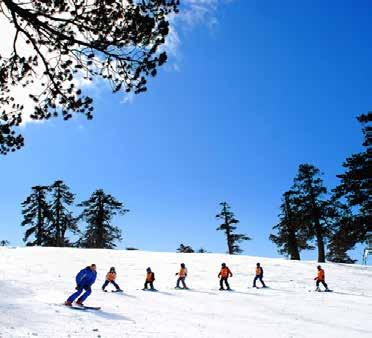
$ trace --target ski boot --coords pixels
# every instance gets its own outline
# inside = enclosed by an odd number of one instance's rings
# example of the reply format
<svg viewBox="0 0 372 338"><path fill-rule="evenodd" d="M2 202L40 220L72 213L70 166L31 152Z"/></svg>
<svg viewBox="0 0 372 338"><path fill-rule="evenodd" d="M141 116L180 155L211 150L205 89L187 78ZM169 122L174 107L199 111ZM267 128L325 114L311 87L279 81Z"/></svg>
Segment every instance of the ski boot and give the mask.
<svg viewBox="0 0 372 338"><path fill-rule="evenodd" d="M84 305L81 300L77 300L76 303L78 306L84 307Z"/></svg>
<svg viewBox="0 0 372 338"><path fill-rule="evenodd" d="M73 307L72 306L72 302L71 302L67 300L68 301L65 301L64 305L67 306Z"/></svg>
<svg viewBox="0 0 372 338"><path fill-rule="evenodd" d="M317 292L321 292L321 290L318 286L315 290Z"/></svg>

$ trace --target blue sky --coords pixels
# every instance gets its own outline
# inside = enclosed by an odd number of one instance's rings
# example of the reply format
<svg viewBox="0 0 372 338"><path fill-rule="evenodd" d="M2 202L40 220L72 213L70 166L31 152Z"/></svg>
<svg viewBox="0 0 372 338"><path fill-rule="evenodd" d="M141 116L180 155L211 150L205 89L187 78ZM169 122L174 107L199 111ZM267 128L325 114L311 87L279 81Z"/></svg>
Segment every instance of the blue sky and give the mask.
<svg viewBox="0 0 372 338"><path fill-rule="evenodd" d="M226 252L223 234L214 230L218 224L215 218L221 201L228 201L241 223L239 229L254 239L242 245L246 254L277 257L276 248L268 239L272 226L276 224L281 196L289 187L300 163L313 163L324 172L324 180L330 189L337 184L336 174L341 172L344 159L351 154L362 150L362 136L356 115L371 109L371 90L370 86L372 50L370 39L372 31L370 16L372 5L371 1L250 1L246 0L226 1L205 0L200 18L195 11L187 23L179 18L175 22L178 39L172 50L168 64L149 84L149 91L124 104L122 94L112 95L101 82L89 89L96 103L95 119L89 122L79 118L69 122L55 120L40 124L27 124L23 129L27 144L23 150L0 158L2 179L0 201L0 239L9 239L13 245L22 245L20 205L35 184L47 184L62 178L76 194L78 202L85 199L97 188L102 188L124 202L131 212L115 221L124 231L124 240L120 247L133 246L147 250L174 251L181 242L216 252ZM308 253L303 258L313 258L315 253Z"/></svg>

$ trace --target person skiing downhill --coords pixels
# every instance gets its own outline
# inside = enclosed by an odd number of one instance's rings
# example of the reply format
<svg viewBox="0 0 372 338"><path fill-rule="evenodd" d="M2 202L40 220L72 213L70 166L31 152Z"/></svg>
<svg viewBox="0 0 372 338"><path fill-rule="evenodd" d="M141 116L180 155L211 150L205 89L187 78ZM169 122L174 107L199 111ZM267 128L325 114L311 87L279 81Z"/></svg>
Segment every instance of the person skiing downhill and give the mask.
<svg viewBox="0 0 372 338"><path fill-rule="evenodd" d="M185 278L187 277L187 269L184 263L181 263L180 267L180 271L174 275L178 276L177 283L175 288L178 289L180 289L180 282L182 283L183 287L183 289L188 289L188 288L185 282Z"/></svg>
<svg viewBox="0 0 372 338"><path fill-rule="evenodd" d="M65 305L68 306L72 306L72 304L75 300L77 298L76 304L83 306L83 303L91 293L91 287L95 282L97 274L96 269L96 264L92 264L81 270L76 276L76 285L77 283L76 289L77 291L75 292L66 300ZM86 292L81 296L80 296L84 290Z"/></svg>
<svg viewBox="0 0 372 338"><path fill-rule="evenodd" d="M143 290L148 290L148 285L150 285L150 290L154 291L155 289L153 285L153 283L155 280L155 274L152 272L150 267L149 266L146 270L147 274L146 275L146 279L145 281Z"/></svg>
<svg viewBox="0 0 372 338"><path fill-rule="evenodd" d="M256 266L256 272L255 277L253 281L253 287L257 289L256 282L258 279L261 283L263 288L266 288L266 286L263 280L263 269L260 264L261 263L257 263Z"/></svg>
<svg viewBox="0 0 372 338"><path fill-rule="evenodd" d="M106 279L102 287L102 289L104 292L108 292L105 289L109 283L114 284L112 285L116 288L116 292L120 292L122 291L117 283L115 282L117 274L115 268L116 267L111 267L109 271L106 276Z"/></svg>
<svg viewBox="0 0 372 338"><path fill-rule="evenodd" d="M228 282L228 278L233 276L233 275L230 270L226 265L227 264L223 263L221 265L221 269L218 275L218 278L220 278L220 289L218 290L224 290L223 283L225 283L227 290L231 290L230 286Z"/></svg>
<svg viewBox="0 0 372 338"><path fill-rule="evenodd" d="M318 265L317 268L318 272L317 273L317 277L314 278L315 281L316 279L316 290L314 291L321 291L320 287L319 286L321 282L325 288L325 291L329 291L327 283L325 281L325 273L323 269L322 269L320 265Z"/></svg>

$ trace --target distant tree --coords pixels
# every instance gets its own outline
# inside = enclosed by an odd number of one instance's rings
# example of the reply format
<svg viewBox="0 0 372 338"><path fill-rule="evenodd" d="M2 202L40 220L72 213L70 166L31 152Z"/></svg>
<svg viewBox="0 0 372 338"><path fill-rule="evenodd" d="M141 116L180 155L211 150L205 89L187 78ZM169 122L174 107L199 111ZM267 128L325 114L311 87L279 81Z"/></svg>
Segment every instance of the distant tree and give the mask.
<svg viewBox="0 0 372 338"><path fill-rule="evenodd" d="M182 253L194 253L194 251L191 246L186 245L182 244L180 244L179 249L178 247L177 252Z"/></svg>
<svg viewBox="0 0 372 338"><path fill-rule="evenodd" d="M130 210L125 209L123 204L117 200L111 195L106 193L101 189L94 192L88 200L81 202L78 206L84 208L80 216L81 219L85 220L88 224L87 228L78 241L78 246L86 248L98 248L111 249L116 247L115 241L122 241L121 230L116 226L112 224L112 219L116 214L123 215Z"/></svg>
<svg viewBox="0 0 372 338"><path fill-rule="evenodd" d="M227 202L223 202L219 204L222 208L221 212L215 217L224 222L216 229L219 231L224 231L226 236L228 251L229 254L238 254L242 252L242 250L239 245L240 242L250 240L250 238L244 234L236 234L233 232L237 229L235 225L240 222L235 218L234 213L230 211L230 207Z"/></svg>
<svg viewBox="0 0 372 338"><path fill-rule="evenodd" d="M1 240L0 242L0 246L7 246L11 243L7 240Z"/></svg>
<svg viewBox="0 0 372 338"><path fill-rule="evenodd" d="M58 247L70 246L69 240L65 236L67 231L71 231L74 233L78 233L77 218L73 217L72 212L67 208L73 205L74 199L74 194L70 193L70 188L61 180L57 180L50 186L50 190L52 195L50 206L51 220L51 230L53 234L54 241L54 245Z"/></svg>
<svg viewBox="0 0 372 338"><path fill-rule="evenodd" d="M0 18L10 22L14 29L6 39L12 40L12 49L8 55L0 55L0 134L0 153L4 154L23 147L24 137L16 132L15 128L21 124L24 118L25 111L24 100L20 101L15 93L25 87L34 105L31 119L44 120L61 114L65 120L71 119L73 113L82 114L91 119L93 110L92 99L82 94L79 79L91 80L97 78L105 79L110 85L114 93L122 89L128 92L140 93L146 90L147 77L156 75L158 67L167 61L167 54L160 48L169 32L168 14L178 13L179 0L90 0L59 1L53 0L31 1L1 0L0 5ZM32 86L36 81L41 85L41 90Z"/></svg>
<svg viewBox="0 0 372 338"><path fill-rule="evenodd" d="M207 250L203 249L205 248L201 248L197 250L197 253L207 253Z"/></svg>
<svg viewBox="0 0 372 338"><path fill-rule="evenodd" d="M326 255L325 250L325 243L330 233L329 226L332 219L332 207L329 201L324 198L327 194L327 188L323 185L323 181L319 169L312 165L308 164L301 164L298 169L298 173L294 180L294 184L292 188L296 196L297 202L301 209L303 224L308 230L309 238L315 238L318 250L318 262L325 262Z"/></svg>
<svg viewBox="0 0 372 338"><path fill-rule="evenodd" d="M140 249L133 247L132 247L126 247L126 250L131 251L136 251Z"/></svg>
<svg viewBox="0 0 372 338"><path fill-rule="evenodd" d="M52 240L50 230L50 223L51 217L49 209L49 205L46 199L46 195L49 189L47 186L34 186L31 193L22 204L22 210L23 220L21 224L23 226L27 226L28 228L25 233L24 240L27 246L47 246L52 244ZM35 240L28 241L33 234Z"/></svg>
<svg viewBox="0 0 372 338"><path fill-rule="evenodd" d="M279 223L272 228L278 232L275 234L270 234L269 239L277 245L279 254L289 256L291 260L300 260L300 251L306 249L315 249L307 243L309 237L307 228L303 226L302 214L301 214L299 206L296 204L296 200L294 192L290 190L283 194L283 201L280 207L281 211L279 218Z"/></svg>

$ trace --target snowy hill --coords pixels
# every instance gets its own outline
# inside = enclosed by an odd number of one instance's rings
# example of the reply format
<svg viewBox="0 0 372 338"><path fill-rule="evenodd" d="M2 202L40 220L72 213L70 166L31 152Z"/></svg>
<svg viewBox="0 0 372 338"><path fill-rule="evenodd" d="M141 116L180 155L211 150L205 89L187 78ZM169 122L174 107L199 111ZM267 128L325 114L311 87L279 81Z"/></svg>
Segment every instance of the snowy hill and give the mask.
<svg viewBox="0 0 372 338"><path fill-rule="evenodd" d="M308 291L314 289L313 278L316 274L316 262L293 262L280 259L272 259L242 256L231 256L216 254L186 254L127 251L68 249L47 248L0 248L0 337L158 337L162 338L175 337L232 337L338 337L372 337L372 267L335 264L324 264L328 284L334 293L317 293ZM101 311L77 311L60 305L75 288L74 277L79 270L92 263L97 263L98 276L92 294L85 304L103 306ZM111 266L115 266L118 273L117 281L124 290L125 294L103 293L100 289L106 273ZM234 292L219 292L217 275L222 262L226 262L234 274L231 283ZM192 291L174 290L176 279L174 275L183 261L189 269L188 283ZM265 272L265 280L271 289L252 289L251 287L256 262L261 262ZM145 269L150 265L156 275L155 286L160 290L156 293L141 291L145 275Z"/></svg>

